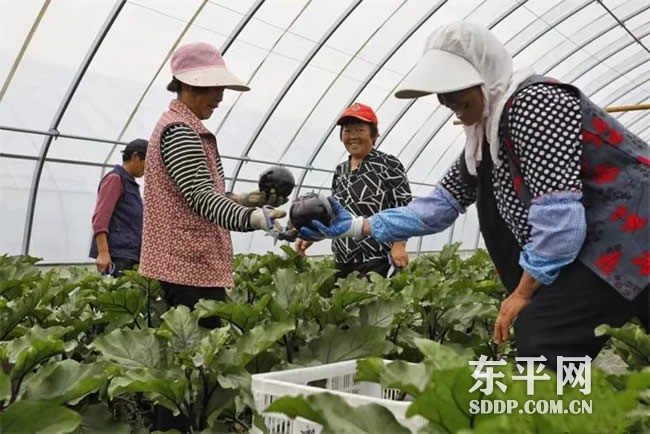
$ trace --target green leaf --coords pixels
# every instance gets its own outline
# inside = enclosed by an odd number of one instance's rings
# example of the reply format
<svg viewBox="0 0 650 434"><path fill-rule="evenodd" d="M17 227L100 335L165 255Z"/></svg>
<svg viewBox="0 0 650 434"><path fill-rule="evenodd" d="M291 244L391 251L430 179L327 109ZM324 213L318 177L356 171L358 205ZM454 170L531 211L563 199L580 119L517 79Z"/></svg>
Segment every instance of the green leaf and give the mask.
<svg viewBox="0 0 650 434"><path fill-rule="evenodd" d="M322 363L329 363L366 357L377 356L382 355L390 351L392 344L386 340L386 329L381 327L363 326L346 330L342 330L332 325L328 325L323 331L322 336L309 343L305 355L301 354L300 360L304 363L315 359Z"/></svg>
<svg viewBox="0 0 650 434"><path fill-rule="evenodd" d="M10 363L15 363L22 352L33 347L35 341L56 341L72 329L71 327L66 327L56 326L43 329L39 326L34 326L26 334L18 338L11 340L7 345L7 350L10 356L9 360Z"/></svg>
<svg viewBox="0 0 650 434"><path fill-rule="evenodd" d="M36 434L66 433L75 430L80 425L82 417L74 411L49 401L17 401L6 409L0 416L0 433L5 434L13 433Z"/></svg>
<svg viewBox="0 0 650 434"><path fill-rule="evenodd" d="M221 365L236 367L243 367L249 363L255 356L271 347L284 336L295 329L293 322L278 322L267 325L259 325L254 328L236 340L229 350L220 354L217 359L217 363Z"/></svg>
<svg viewBox="0 0 650 434"><path fill-rule="evenodd" d="M228 321L234 324L241 330L245 332L251 329L257 325L263 317L266 308L271 298L271 294L266 294L258 301L253 305L241 303L219 302L212 300L200 300L196 308L200 318L216 316Z"/></svg>
<svg viewBox="0 0 650 434"><path fill-rule="evenodd" d="M128 392L141 392L146 394L147 398L173 411L176 416L179 412L179 407L188 391L188 382L181 368L168 368L166 369L131 369L118 376L114 377L109 384L108 392L109 398L113 399L116 396Z"/></svg>
<svg viewBox="0 0 650 434"><path fill-rule="evenodd" d="M292 419L299 417L315 422L321 425L325 424L325 420L320 413L312 408L311 404L305 397L301 396L291 397L285 396L273 400L273 401L267 408L262 410L263 412L274 413L280 413L285 415Z"/></svg>
<svg viewBox="0 0 650 434"><path fill-rule="evenodd" d="M134 287L130 285L113 290L104 292L97 295L95 303L100 310L107 313L107 317L111 320L110 325L113 327L118 328L133 322L137 322L145 308L146 298L141 288Z"/></svg>
<svg viewBox="0 0 650 434"><path fill-rule="evenodd" d="M404 310L404 302L399 298L391 300L379 300L361 307L360 314L361 324L366 325L382 327L390 327L396 315Z"/></svg>
<svg viewBox="0 0 650 434"><path fill-rule="evenodd" d="M14 380L21 378L40 364L45 362L51 357L60 354L64 352L64 343L60 340L52 338L45 340L35 338L31 340L31 347L20 351L11 370L10 377Z"/></svg>
<svg viewBox="0 0 650 434"><path fill-rule="evenodd" d="M9 376L5 373L3 369L0 369L0 406L3 401L9 400L11 396L11 380Z"/></svg>
<svg viewBox="0 0 650 434"><path fill-rule="evenodd" d="M354 407L348 404L339 396L325 392L326 393L311 395L305 398L299 397L284 397L276 400L265 410L269 412L283 413L291 418L300 417L313 421L323 426L323 434L376 434L380 433L403 434L410 434L410 430L400 424L392 413L386 408L377 404L371 404Z"/></svg>
<svg viewBox="0 0 650 434"><path fill-rule="evenodd" d="M188 307L182 305L170 309L161 316L163 322L160 329L163 333L167 331L170 336L170 343L173 350L177 353L189 353L196 349L199 343L206 333L198 325L198 319L196 315L190 311Z"/></svg>
<svg viewBox="0 0 650 434"><path fill-rule="evenodd" d="M213 425L214 423L225 410L232 406L239 393L239 391L235 389L217 389L212 393L206 406L206 414L208 415L207 419L208 425Z"/></svg>
<svg viewBox="0 0 650 434"><path fill-rule="evenodd" d="M120 423L114 419L112 414L105 402L100 404L85 406L80 412L82 417L81 425L72 434L131 434L131 428L128 424Z"/></svg>
<svg viewBox="0 0 650 434"><path fill-rule="evenodd" d="M431 369L424 364L415 364L402 361L398 361L386 363L380 358L371 358L357 361L357 368L355 380L373 382L381 384L383 388L397 389L410 395L416 397L426 386L431 374Z"/></svg>
<svg viewBox="0 0 650 434"><path fill-rule="evenodd" d="M25 256L14 256L2 255L0 258L0 294L3 294L14 288L19 288L25 285L29 285L39 279L41 273L39 269L33 265L41 259L33 257Z"/></svg>
<svg viewBox="0 0 650 434"><path fill-rule="evenodd" d="M98 338L90 345L90 348L100 352L104 358L118 363L125 368L132 368L161 367L161 353L160 338L156 336L154 329L133 330L125 329L123 330L119 329Z"/></svg>
<svg viewBox="0 0 650 434"><path fill-rule="evenodd" d="M467 366L436 371L432 373L430 381L424 391L418 395L407 411L406 416L412 416L419 415L427 419L434 429L441 429L445 432L455 433L463 429L469 429L473 427L470 417L476 417L469 414L469 400L481 398L478 390L472 393L468 392L474 384L474 380L471 375L473 371Z"/></svg>
<svg viewBox="0 0 650 434"><path fill-rule="evenodd" d="M468 362L475 357L471 349L461 349L453 348L449 345L444 345L437 342L421 338L414 339L415 344L424 356L424 363L433 369L446 369L463 366L468 366Z"/></svg>
<svg viewBox="0 0 650 434"><path fill-rule="evenodd" d="M24 321L30 316L45 297L49 288L49 283L53 275L49 273L26 293L20 297L12 300L2 307L0 313L0 340L4 340L11 337L12 332L20 323Z"/></svg>
<svg viewBox="0 0 650 434"><path fill-rule="evenodd" d="M192 358L193 363L195 367L203 366L208 367L212 364L215 357L221 350L228 341L230 337L230 326L227 326L216 329L210 330L201 340L197 351Z"/></svg>
<svg viewBox="0 0 650 434"><path fill-rule="evenodd" d="M111 371L105 363L83 364L73 360L65 360L46 364L25 381L23 394L20 399L39 400L51 400L59 404L68 403L74 405L81 399L89 394L101 389L107 382L108 376Z"/></svg>
<svg viewBox="0 0 650 434"><path fill-rule="evenodd" d="M597 327L595 331L596 336L609 336L613 337L613 345L617 354L633 369L640 369L644 367L650 366L650 335L644 332L640 326L632 324L619 328L615 328L608 325L602 325Z"/></svg>
<svg viewBox="0 0 650 434"><path fill-rule="evenodd" d="M442 321L450 325L454 326L459 330L463 331L474 321L478 319L495 319L498 312L497 308L486 297L482 302L473 301L469 303L462 303L459 299L456 304L444 312L440 319ZM477 293L469 293L474 299L478 298Z"/></svg>
<svg viewBox="0 0 650 434"><path fill-rule="evenodd" d="M305 311L308 311L313 303L320 298L320 292L329 292L324 289L327 283L331 281L331 277L337 272L331 269L314 270L300 273L294 269L278 269L273 276L273 283L276 292L272 300L269 304L269 309L272 315L275 320L280 320L288 318L303 318Z"/></svg>

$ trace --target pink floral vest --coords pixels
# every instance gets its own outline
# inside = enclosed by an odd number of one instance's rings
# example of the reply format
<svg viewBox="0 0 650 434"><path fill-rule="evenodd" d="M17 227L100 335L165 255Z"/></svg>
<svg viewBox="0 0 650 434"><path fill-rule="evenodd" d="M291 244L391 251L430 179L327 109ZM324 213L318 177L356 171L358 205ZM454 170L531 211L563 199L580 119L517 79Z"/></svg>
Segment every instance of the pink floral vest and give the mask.
<svg viewBox="0 0 650 434"><path fill-rule="evenodd" d="M160 150L161 135L167 126L181 123L189 126L199 135L207 158L208 168L214 180L216 192L225 194L225 184L219 170L221 164L215 136L209 131L189 108L176 99L170 103L169 110L162 115L151 137L147 153L144 189L144 214L140 273L147 277L177 284L204 287L233 287L233 252L230 232L202 218L193 211L164 167Z"/></svg>

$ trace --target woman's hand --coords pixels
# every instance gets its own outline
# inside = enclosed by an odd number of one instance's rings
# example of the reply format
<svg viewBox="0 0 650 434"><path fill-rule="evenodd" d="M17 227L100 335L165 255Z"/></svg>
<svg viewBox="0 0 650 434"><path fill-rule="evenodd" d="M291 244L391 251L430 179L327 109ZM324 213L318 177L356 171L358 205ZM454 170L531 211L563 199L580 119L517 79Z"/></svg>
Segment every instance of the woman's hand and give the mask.
<svg viewBox="0 0 650 434"><path fill-rule="evenodd" d="M255 209L250 217L251 226L255 229L260 230L269 231L278 226L280 224L275 220L286 216L286 211L279 209L275 209L271 207L265 206L264 207Z"/></svg>
<svg viewBox="0 0 650 434"><path fill-rule="evenodd" d="M409 258L408 254L406 250L406 242L393 242L391 249L391 256L393 264L398 268L403 268L407 266L409 262Z"/></svg>
<svg viewBox="0 0 650 434"><path fill-rule="evenodd" d="M311 223L316 230L303 226L300 230L301 238L308 240L320 241L325 238L335 239L338 238L345 238L349 237L357 239L363 237L363 228L364 218L354 216L348 211L337 201L330 196L328 199L335 214L334 220L327 226L317 220L313 220Z"/></svg>
<svg viewBox="0 0 650 434"><path fill-rule="evenodd" d="M306 251L313 243L312 241L308 241L301 239L297 239L295 247L298 255L301 256L306 256Z"/></svg>
<svg viewBox="0 0 650 434"><path fill-rule="evenodd" d="M111 257L109 253L107 252L99 252L97 257L96 260L96 265L98 272L103 273L108 272L112 261L111 262Z"/></svg>
<svg viewBox="0 0 650 434"><path fill-rule="evenodd" d="M508 339L511 326L516 318L527 306L530 302L530 296L522 294L522 292L516 290L506 298L502 303L495 323L494 334L494 338L497 344L501 344Z"/></svg>

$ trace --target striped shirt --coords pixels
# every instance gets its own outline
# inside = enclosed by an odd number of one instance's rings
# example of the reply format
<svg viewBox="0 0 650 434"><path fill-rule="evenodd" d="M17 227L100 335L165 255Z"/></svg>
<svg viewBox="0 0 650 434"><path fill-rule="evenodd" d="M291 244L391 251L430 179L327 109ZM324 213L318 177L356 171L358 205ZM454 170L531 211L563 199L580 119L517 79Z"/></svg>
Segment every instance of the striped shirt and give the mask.
<svg viewBox="0 0 650 434"><path fill-rule="evenodd" d="M231 231L246 232L254 230L249 222L253 209L241 206L229 198L215 191L214 180L209 172L206 158L200 138L189 126L182 124L175 124L166 128L162 135L161 144L161 154L163 162L168 173L178 187L191 209L200 216L217 225ZM224 177L224 171L220 160L218 160L218 168L219 176Z"/></svg>

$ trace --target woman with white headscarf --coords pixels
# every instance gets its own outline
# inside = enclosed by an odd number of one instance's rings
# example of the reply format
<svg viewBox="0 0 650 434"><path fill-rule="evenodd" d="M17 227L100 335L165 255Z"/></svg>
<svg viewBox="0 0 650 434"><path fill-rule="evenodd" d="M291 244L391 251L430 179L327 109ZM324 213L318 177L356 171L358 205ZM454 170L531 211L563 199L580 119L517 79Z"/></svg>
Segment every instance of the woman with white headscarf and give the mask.
<svg viewBox="0 0 650 434"><path fill-rule="evenodd" d="M484 27L463 21L441 26L430 35L421 59L395 95L399 98L415 98L433 94L462 121L467 136L465 148L459 158L429 195L415 200L407 206L381 212L369 218L352 216L332 200L337 216L329 227L314 221L320 232L303 229L301 237L318 239L369 236L385 241L442 232L474 202L477 206L480 227L487 249L510 295L502 303L493 334L498 344L506 340L514 321L517 355L531 357L545 356L547 366L558 370L557 357L596 357L606 340L595 336L593 329L604 322L618 327L637 316L648 330L650 258L649 206L650 147L595 104L576 87L526 71L513 71L513 60L503 44Z"/></svg>

